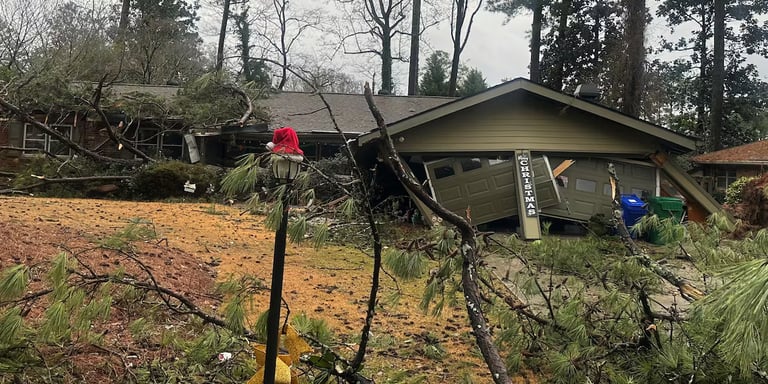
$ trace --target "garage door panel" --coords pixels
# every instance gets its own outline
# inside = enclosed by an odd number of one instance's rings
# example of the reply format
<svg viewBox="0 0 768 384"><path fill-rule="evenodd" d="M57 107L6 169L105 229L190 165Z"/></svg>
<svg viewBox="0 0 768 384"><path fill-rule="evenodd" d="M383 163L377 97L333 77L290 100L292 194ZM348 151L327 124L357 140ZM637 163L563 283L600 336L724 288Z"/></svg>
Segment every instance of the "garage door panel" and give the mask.
<svg viewBox="0 0 768 384"><path fill-rule="evenodd" d="M478 180L471 181L466 184L467 191L471 195L469 196L473 195L487 193L491 191L491 189L489 186L488 180L484 179L480 179Z"/></svg>
<svg viewBox="0 0 768 384"><path fill-rule="evenodd" d="M595 214L610 215L611 211L610 185L608 180L607 163L612 162L620 182L619 188L621 193L634 193L640 194L644 191L654 191L656 170L653 166L634 163L626 163L613 160L597 158L571 158L576 162L563 172L561 180L563 185L558 187L562 203L556 206L542 209L542 214L579 220L587 220ZM551 158L551 164L558 164L567 158Z"/></svg>
<svg viewBox="0 0 768 384"><path fill-rule="evenodd" d="M515 161L479 158L482 167L469 169L463 165L469 164L468 159L475 163L476 158L450 158L427 163L426 166L437 200L448 209L463 217L466 213L466 208L470 207L473 224L480 224L518 214L518 206L515 174L517 165ZM536 188L547 189L538 200L546 205L556 202L557 193L547 163L536 157L532 162ZM435 174L440 171L440 178Z"/></svg>
<svg viewBox="0 0 768 384"><path fill-rule="evenodd" d="M456 200L463 200L462 192L461 190L461 186L453 186L440 189L437 197L439 201L448 202Z"/></svg>

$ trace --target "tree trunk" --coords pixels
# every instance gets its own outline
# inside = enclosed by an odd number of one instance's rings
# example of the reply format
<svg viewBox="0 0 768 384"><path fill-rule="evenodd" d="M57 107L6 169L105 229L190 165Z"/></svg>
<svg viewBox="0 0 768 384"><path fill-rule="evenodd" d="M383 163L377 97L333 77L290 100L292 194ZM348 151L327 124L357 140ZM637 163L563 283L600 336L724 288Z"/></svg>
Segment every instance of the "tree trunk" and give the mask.
<svg viewBox="0 0 768 384"><path fill-rule="evenodd" d="M492 337L481 306L482 300L477 280L477 266L475 235L473 228L465 219L446 209L427 194L418 181L411 177L400 160L399 156L389 135L383 117L374 103L373 98L369 85L365 84L365 98L381 132L383 141L381 148L384 154L384 160L393 171L401 183L421 201L446 222L456 226L461 236L460 251L463 257L462 270L462 286L469 320L475 339L493 378L495 384L507 384L511 383L505 364L498 351Z"/></svg>
<svg viewBox="0 0 768 384"><path fill-rule="evenodd" d="M717 150L722 149L722 139L723 109L725 66L725 0L714 0L714 58L712 74L712 87L710 116L711 150Z"/></svg>
<svg viewBox="0 0 768 384"><path fill-rule="evenodd" d="M381 87L378 93L382 95L391 95L393 90L392 79L392 66L391 39L392 41L391 32L388 28L382 31L382 47L381 58L382 62L381 67Z"/></svg>
<svg viewBox="0 0 768 384"><path fill-rule="evenodd" d="M621 111L633 117L638 117L640 113L643 85L645 53L644 38L646 19L646 11L645 0L624 0L627 8L626 30L625 41L627 45L627 61L624 73L624 86L622 92L622 100Z"/></svg>
<svg viewBox="0 0 768 384"><path fill-rule="evenodd" d="M543 16L543 11L544 7L543 0L536 0L533 10L533 18L531 31L530 50L530 80L535 83L541 83L540 59L541 39Z"/></svg>
<svg viewBox="0 0 768 384"><path fill-rule="evenodd" d="M462 48L461 39L462 41L462 31L466 15L467 7L467 0L455 0L456 14L455 24L452 32L453 52L449 77L448 90L448 96L452 97L456 95L458 77L458 73Z"/></svg>
<svg viewBox="0 0 768 384"><path fill-rule="evenodd" d="M130 0L122 0L122 3L118 28L118 40L124 40L125 35L128 25L128 20L130 12Z"/></svg>
<svg viewBox="0 0 768 384"><path fill-rule="evenodd" d="M419 55L421 14L421 0L413 0L412 11L410 51L409 73L408 88L408 95L416 95L418 88L419 62Z"/></svg>
<svg viewBox="0 0 768 384"><path fill-rule="evenodd" d="M707 19L707 10L705 5L701 5L699 10L701 27L696 45L698 51L700 63L699 64L699 79L697 100L696 113L696 134L707 137L705 128L706 114L707 80L708 60L708 53L707 42L708 38ZM711 149L711 143L707 146Z"/></svg>
<svg viewBox="0 0 768 384"><path fill-rule="evenodd" d="M222 18L217 50L216 65L215 67L216 71L221 71L223 66L224 56L224 48L226 36L228 22L230 10L230 0L224 0L223 7L223 14Z"/></svg>

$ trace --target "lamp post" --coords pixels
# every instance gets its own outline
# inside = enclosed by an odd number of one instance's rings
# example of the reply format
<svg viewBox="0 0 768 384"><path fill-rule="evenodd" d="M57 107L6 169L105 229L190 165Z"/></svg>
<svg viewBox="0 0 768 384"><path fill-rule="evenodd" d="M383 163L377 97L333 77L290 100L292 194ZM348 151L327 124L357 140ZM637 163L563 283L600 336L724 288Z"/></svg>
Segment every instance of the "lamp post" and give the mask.
<svg viewBox="0 0 768 384"><path fill-rule="evenodd" d="M272 146L267 146L274 152L271 156L272 168L274 177L285 186L281 199L282 212L280 225L276 233L275 237L269 308L267 323L267 338L264 374L264 384L275 384L276 362L280 337L280 316L282 297L286 241L289 205L289 195L292 182L300 170L300 165L303 160L295 132L290 128L282 128L275 131ZM294 138L288 142L282 140L285 136ZM290 130L289 134L282 131L284 130Z"/></svg>

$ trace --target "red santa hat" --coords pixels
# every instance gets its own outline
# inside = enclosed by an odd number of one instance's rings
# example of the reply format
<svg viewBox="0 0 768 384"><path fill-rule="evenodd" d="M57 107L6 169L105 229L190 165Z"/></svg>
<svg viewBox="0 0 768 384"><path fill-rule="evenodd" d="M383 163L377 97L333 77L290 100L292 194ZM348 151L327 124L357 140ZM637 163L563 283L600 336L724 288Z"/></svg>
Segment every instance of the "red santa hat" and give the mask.
<svg viewBox="0 0 768 384"><path fill-rule="evenodd" d="M267 144L267 148L274 153L287 154L294 154L303 155L303 151L299 147L299 143L297 135L294 129L290 127L284 127L274 130L272 142Z"/></svg>

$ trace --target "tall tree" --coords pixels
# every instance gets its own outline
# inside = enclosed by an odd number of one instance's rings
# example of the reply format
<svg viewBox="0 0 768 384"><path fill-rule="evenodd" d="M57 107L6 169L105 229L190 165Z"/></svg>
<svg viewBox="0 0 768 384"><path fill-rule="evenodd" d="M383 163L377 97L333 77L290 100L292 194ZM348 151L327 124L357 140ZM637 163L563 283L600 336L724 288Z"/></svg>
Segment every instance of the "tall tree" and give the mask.
<svg viewBox="0 0 768 384"><path fill-rule="evenodd" d="M447 96L449 92L448 89L448 74L451 63L447 52L443 51L435 51L427 58L425 68L422 74L419 86L419 94L429 96Z"/></svg>
<svg viewBox="0 0 768 384"><path fill-rule="evenodd" d="M223 67L224 55L224 49L226 37L227 27L229 18L230 10L230 0L223 0L223 11L222 20L220 26L220 30L217 49L216 63L215 68L219 72Z"/></svg>
<svg viewBox="0 0 768 384"><path fill-rule="evenodd" d="M379 94L390 94L394 92L393 74L392 69L394 60L403 61L402 48L405 39L410 33L407 16L411 7L411 0L393 0L385 1L363 0L337 0L344 8L347 18L342 25L341 44L344 53L353 55L372 54L380 58L381 62Z"/></svg>
<svg viewBox="0 0 768 384"><path fill-rule="evenodd" d="M710 115L711 149L718 150L722 148L721 134L723 122L723 104L724 92L725 70L725 20L726 16L725 11L725 0L714 0L714 35L712 81L712 87Z"/></svg>
<svg viewBox="0 0 768 384"><path fill-rule="evenodd" d="M478 0L471 14L468 14L471 0L453 0L452 4L451 33L451 37L453 45L453 49L448 89L449 96L456 96L457 84L459 74L460 56L467 43L473 22L475 16L482 6L482 0ZM466 22L466 32L463 31Z"/></svg>
<svg viewBox="0 0 768 384"><path fill-rule="evenodd" d="M621 109L624 113L638 118L640 112L641 100L644 81L643 82L645 62L645 30L647 10L645 4L645 0L624 0L624 5L626 8L625 38L626 46L626 63L624 73L624 79L622 91L622 100Z"/></svg>
<svg viewBox="0 0 768 384"><path fill-rule="evenodd" d="M47 2L43 0L5 0L0 2L0 64L8 71L13 71L18 73L26 71L35 50L41 46L45 32L47 16L53 8L54 2Z"/></svg>
<svg viewBox="0 0 768 384"><path fill-rule="evenodd" d="M543 26L545 6L549 6L552 3L548 0L488 0L487 8L491 11L504 13L507 17L507 21L525 10L530 10L532 13L532 18L529 48L530 46L529 79L533 82L540 83L541 79L540 64L542 30Z"/></svg>
<svg viewBox="0 0 768 384"><path fill-rule="evenodd" d="M420 34L421 16L421 0L413 0L411 25L410 44L409 67L408 89L407 91L408 95L414 95L417 93L418 83L419 61L420 51L419 51L421 32Z"/></svg>
<svg viewBox="0 0 768 384"><path fill-rule="evenodd" d="M121 0L121 9L119 18L118 31L118 40L122 41L128 27L130 12L131 4L131 0Z"/></svg>
<svg viewBox="0 0 768 384"><path fill-rule="evenodd" d="M562 91L564 86L565 80L566 62L569 58L569 51L566 44L569 32L568 18L571 12L571 8L572 0L561 0L554 8L556 13L557 19L556 25L551 32L554 40L550 50L551 55L547 55L549 58L548 68L546 77L542 79L545 85L557 91Z"/></svg>
<svg viewBox="0 0 768 384"><path fill-rule="evenodd" d="M126 80L149 84L155 84L182 80L188 77L196 77L204 71L199 48L201 41L196 28L198 6L182 0L166 1L132 0L129 24L126 37L125 76Z"/></svg>

